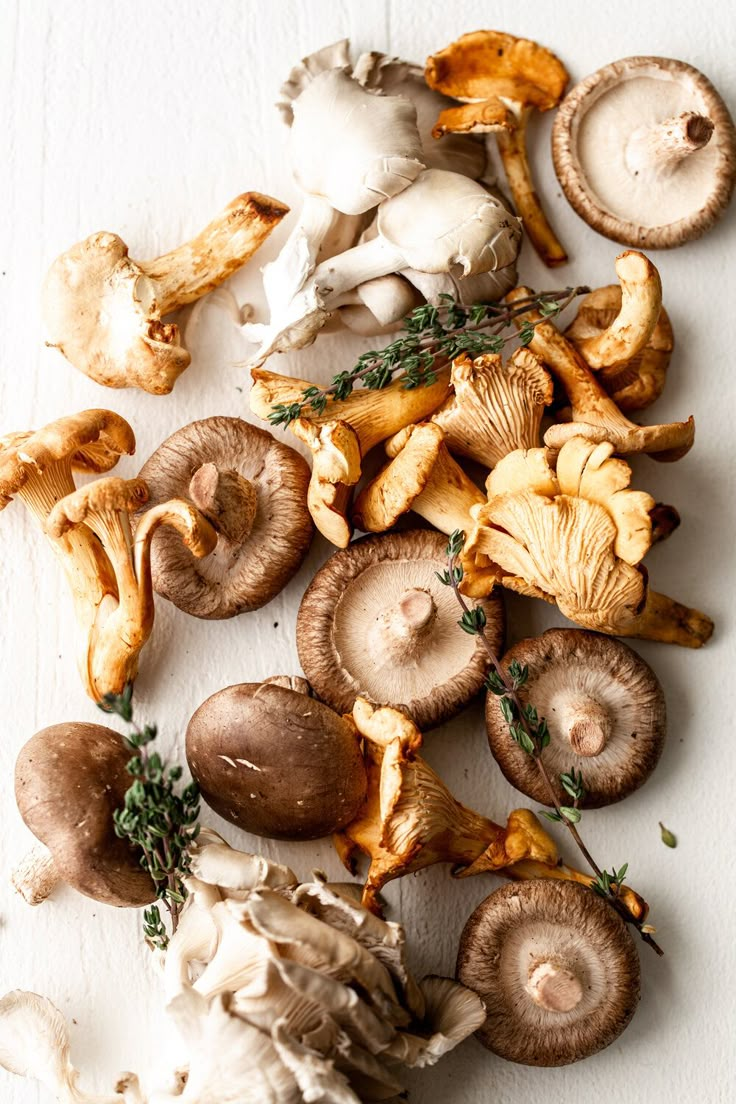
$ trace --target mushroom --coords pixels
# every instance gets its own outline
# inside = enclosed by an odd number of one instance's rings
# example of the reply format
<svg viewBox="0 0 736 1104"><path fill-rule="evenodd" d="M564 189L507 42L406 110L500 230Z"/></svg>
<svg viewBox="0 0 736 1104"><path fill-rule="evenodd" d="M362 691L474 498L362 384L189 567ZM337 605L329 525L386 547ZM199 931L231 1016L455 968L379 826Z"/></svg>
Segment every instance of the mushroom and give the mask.
<svg viewBox="0 0 736 1104"><path fill-rule="evenodd" d="M239 196L194 239L150 263L131 260L126 244L115 233L97 232L55 259L45 279L41 300L49 344L59 349L74 366L103 385L114 387L138 387L153 394L168 394L190 362L190 355L179 343L178 326L161 319L217 287L248 260L289 210L279 201L255 192Z"/></svg>
<svg viewBox="0 0 736 1104"><path fill-rule="evenodd" d="M217 535L192 506L175 502L150 513L147 538L142 533L133 554L127 513L145 500L146 488L140 481L100 480L75 492L73 471L98 472L110 470L122 452L132 453L136 444L130 426L120 417L106 410L91 410L60 419L38 431L13 434L0 440L0 510L17 494L30 508L62 564L71 589L83 641L78 663L85 688L94 701L102 700L106 693L120 693L136 676L139 652L149 637L153 621L153 603L147 559L150 534L157 524L173 524L201 555L209 550Z"/></svg>
<svg viewBox="0 0 736 1104"><path fill-rule="evenodd" d="M317 573L302 599L297 619L296 636L300 663L314 691L338 713L350 712L357 697L407 710L422 729L435 727L459 712L481 690L488 668L488 658L477 638L456 632L457 610L451 591L441 585L434 574L446 566L445 541L437 532L408 531L361 539L331 557ZM491 646L500 648L504 631L503 604L495 594L483 603Z"/></svg>
<svg viewBox="0 0 736 1104"><path fill-rule="evenodd" d="M471 509L475 520L460 557L464 572L461 588L472 597L486 596L497 583L523 594L556 603L562 614L586 628L614 635L635 636L698 648L709 639L714 625L706 616L649 590L647 573L639 564L652 542L652 513L658 509L650 495L629 489L631 470L625 462L613 458L614 445L605 441L598 445L584 437L572 437L563 444L558 454L552 456L544 449L520 450L505 457L488 477L488 505Z"/></svg>
<svg viewBox="0 0 736 1104"><path fill-rule="evenodd" d="M38 905L47 898L59 882L65 882L79 892L102 903L123 907L140 907L155 900L156 889L147 871L141 868L140 854L114 832L113 813L124 805L126 793L133 781L126 767L132 755L122 736L103 726L79 722L71 722L49 726L35 734L21 749L15 767L15 795L21 817L40 843L16 869L12 877L14 887L29 904Z"/></svg>
<svg viewBox="0 0 736 1104"><path fill-rule="evenodd" d="M617 453L624 455L642 452L661 462L672 462L687 454L693 444L695 429L692 416L686 422L651 426L640 426L628 421L606 392L579 352L556 328L550 320L543 320L538 311L528 311L522 319L535 325L528 347L541 358L563 385L571 406L571 423L554 425L545 433L544 441L551 449L558 449L573 436L584 436L592 442L612 441ZM507 301L512 303L530 294L530 289L521 287L507 295ZM523 325L523 320L519 318L516 325Z"/></svg>
<svg viewBox="0 0 736 1104"><path fill-rule="evenodd" d="M482 1044L506 1060L534 1066L562 1066L588 1057L612 1043L630 1023L640 996L640 967L636 949L623 921L604 900L574 883L533 880L501 887L480 903L463 928L457 959L457 977L483 999L488 1018L476 1034Z"/></svg>
<svg viewBox="0 0 736 1104"><path fill-rule="evenodd" d="M196 421L175 432L152 454L139 473L149 489L146 511L174 498L190 499L217 532L217 543L208 555L198 558L169 530L158 529L151 544L151 561L154 590L186 612L205 619L221 619L260 608L278 595L300 568L310 545L313 529L307 507L308 465L296 451L241 419L219 416Z"/></svg>
<svg viewBox="0 0 736 1104"><path fill-rule="evenodd" d="M356 849L365 853L371 859L362 899L364 906L380 915L379 893L388 881L437 863L452 863L454 877L467 877L491 871L514 879L547 878L567 880L590 886L594 879L560 863L555 845L531 811L519 808L510 813L505 828L460 804L419 753L423 737L410 717L389 707L376 708L360 697L354 705L353 719L363 739L368 775L368 795L356 819L333 837L337 852L352 873ZM628 887L621 886L618 898L636 922L645 918L649 907L640 896Z"/></svg>
<svg viewBox="0 0 736 1104"><path fill-rule="evenodd" d="M437 169L425 169L407 189L382 202L378 210L375 236L319 264L283 312L269 327L245 327L247 337L262 342L250 365L260 367L271 353L302 347L313 342L343 294L370 280L408 268L430 273L460 272L464 277L502 269L515 265L521 234L519 221L479 184L459 174Z"/></svg>
<svg viewBox="0 0 736 1104"><path fill-rule="evenodd" d="M329 835L353 819L365 796L366 778L358 738L351 723L305 693L272 683L248 683L227 687L208 698L194 713L187 728L186 752L190 770L206 801L220 816L247 832L278 839L315 839Z"/></svg>
<svg viewBox="0 0 736 1104"><path fill-rule="evenodd" d="M470 512L471 506L485 503L485 497L452 457L445 444L445 431L432 421L405 428L386 442L385 449L391 460L372 481L367 484L356 499L353 511L353 521L356 527L366 532L382 532L393 527L401 515L411 510L428 521L436 529L445 534L467 529L472 522Z"/></svg>
<svg viewBox="0 0 736 1104"><path fill-rule="evenodd" d="M446 134L495 133L514 202L530 240L545 264L555 266L565 263L568 258L547 220L532 182L526 149L526 130L532 110L548 111L559 103L568 81L568 73L558 58L550 51L529 40L496 31L478 31L463 35L448 47L428 58L424 75L430 87L463 103L445 110L439 115L434 131L436 138Z"/></svg>
<svg viewBox="0 0 736 1104"><path fill-rule="evenodd" d="M579 805L585 808L601 807L623 799L646 782L656 766L663 749L666 730L666 709L662 687L648 664L624 643L606 636L580 630L552 628L539 637L520 641L501 660L506 670L513 661L528 669L528 680L519 691L521 702L530 704L547 720L551 739L542 756L549 776L554 780L571 769L582 773L586 793ZM509 782L535 801L550 805L549 795L531 758L512 740L497 697L489 693L486 706L486 724L491 751ZM562 805L566 796L557 785Z"/></svg>
<svg viewBox="0 0 736 1104"><path fill-rule="evenodd" d="M707 78L695 68L676 59L644 56L620 59L591 74L567 95L555 119L552 138L554 167L568 201L582 219L605 237L640 248L670 248L699 237L711 228L729 204L736 176L736 130L723 100Z"/></svg>
<svg viewBox="0 0 736 1104"><path fill-rule="evenodd" d="M453 393L433 416L431 420L443 429L449 450L492 468L509 452L538 446L543 409L552 402L553 387L551 378L542 365L540 358L525 348L517 348L505 366L499 355L487 354L473 359L465 353L453 360L451 375Z"/></svg>
<svg viewBox="0 0 736 1104"><path fill-rule="evenodd" d="M289 424L294 435L309 447L313 455L313 470L308 491L308 508L318 530L338 547L347 547L353 533L347 518L353 487L360 479L363 459L372 448L404 427L420 420L433 412L449 393L449 368L439 368L434 381L426 386L407 388L401 377L381 390L358 389L343 400L330 400L322 411L311 410ZM250 403L253 413L267 421L280 409L304 402L304 394L320 389L310 382L276 374L263 369L254 369Z"/></svg>
<svg viewBox="0 0 736 1104"><path fill-rule="evenodd" d="M597 379L622 412L627 413L648 407L661 395L665 384L667 369L674 346L674 336L672 326L665 308L661 307L653 329L644 344L632 355L628 340L620 353L620 358L609 365L595 365L586 359L586 363L596 371ZM565 338L585 356L590 344L609 332L612 326L617 331L623 303L622 285L610 285L593 290L581 300L575 318L565 331Z"/></svg>

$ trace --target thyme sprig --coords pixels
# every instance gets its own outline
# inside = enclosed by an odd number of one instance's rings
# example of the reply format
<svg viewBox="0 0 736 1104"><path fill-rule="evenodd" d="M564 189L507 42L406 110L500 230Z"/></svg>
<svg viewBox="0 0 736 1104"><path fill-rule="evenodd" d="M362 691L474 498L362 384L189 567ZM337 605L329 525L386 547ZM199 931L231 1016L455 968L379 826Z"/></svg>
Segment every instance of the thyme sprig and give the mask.
<svg viewBox="0 0 736 1104"><path fill-rule="evenodd" d="M440 582L451 587L463 614L457 624L464 631L479 638L490 660L491 666L485 687L497 697L511 736L521 749L533 759L549 797L550 810L539 810L547 819L564 824L593 874L591 889L610 903L626 922L635 925L642 939L660 955L664 953L652 937L650 926L634 918L619 898L628 868L628 862L610 872L601 869L586 846L577 828L582 816L579 805L586 793L582 773L573 769L560 775L559 781L563 790L572 800L571 804L561 804L541 754L551 739L546 719L540 717L532 703L523 704L518 693L528 680L529 668L513 661L505 672L487 637L485 612L481 606L469 606L459 588L464 574L458 559L465 542L465 534L457 530L450 536L446 550L447 570L435 573Z"/></svg>
<svg viewBox="0 0 736 1104"><path fill-rule="evenodd" d="M517 318L532 310L539 312L543 319L555 318L578 296L589 292L589 287L578 287L536 293L518 300L512 305L501 302L463 306L448 294L440 294L441 305L426 304L415 309L404 321L404 334L379 351L373 350L361 354L352 370L338 373L327 388L312 386L303 391L301 399L292 403L275 404L267 417L273 426L287 425L303 414L306 408L316 415L323 414L328 402L346 399L358 384L369 390L381 390L396 378L407 391L436 383L438 369L463 352L475 357L487 353L499 353L516 334L501 334ZM525 321L519 329L518 340L523 347L533 339L535 323Z"/></svg>
<svg viewBox="0 0 736 1104"><path fill-rule="evenodd" d="M115 833L141 850L141 866L148 871L156 886L156 896L168 912L172 934L177 930L181 907L187 895L184 880L190 871L189 847L199 834L199 789L193 781L177 793L177 786L183 774L179 765L169 766L158 753L149 750L158 733L156 725L146 725L141 728L135 727L123 738L133 753L126 767L135 780L125 794L124 806L114 812ZM153 949L165 949L170 938L158 905L154 904L143 912L143 928L146 941ZM133 724L132 683L119 695L108 694L99 705L105 712L118 714L127 724Z"/></svg>

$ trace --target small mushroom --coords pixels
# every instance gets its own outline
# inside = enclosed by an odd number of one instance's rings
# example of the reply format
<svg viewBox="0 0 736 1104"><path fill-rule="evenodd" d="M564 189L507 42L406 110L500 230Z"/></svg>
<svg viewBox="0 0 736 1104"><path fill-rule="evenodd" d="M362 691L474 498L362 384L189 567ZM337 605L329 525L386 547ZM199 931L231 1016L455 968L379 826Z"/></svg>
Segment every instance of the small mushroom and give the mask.
<svg viewBox="0 0 736 1104"><path fill-rule="evenodd" d="M719 219L730 201L736 175L736 130L724 102L705 75L684 62L669 58L639 56L618 60L591 74L566 96L554 122L552 145L555 170L567 198L580 217L601 234L616 241L640 248L672 248L703 235Z"/></svg>
<svg viewBox="0 0 736 1104"><path fill-rule="evenodd" d="M440 406L449 393L449 367L437 370L435 382L423 387L406 388L401 378L379 390L357 389L344 400L330 400L320 413L310 408L289 425L296 437L308 446L313 455L313 469L308 492L308 508L317 528L326 538L339 547L347 547L353 533L347 516L352 496L352 490L361 477L363 459L373 447L405 427L421 420ZM264 420L269 420L277 409L303 402L305 393L314 393L315 385L307 381L276 374L264 369L254 369L250 403L252 412Z"/></svg>
<svg viewBox="0 0 736 1104"><path fill-rule="evenodd" d="M153 901L157 892L148 872L141 869L140 854L114 832L113 812L124 806L125 795L133 781L126 768L132 754L120 735L102 726L75 721L48 727L35 734L20 751L15 767L15 794L20 815L40 843L14 871L13 885L29 904L37 905L47 898L59 882L64 882L96 901L121 907L140 907Z"/></svg>
<svg viewBox="0 0 736 1104"><path fill-rule="evenodd" d="M549 267L566 263L567 256L547 220L532 182L526 149L526 129L532 110L548 111L559 103L568 81L568 73L558 58L550 51L531 41L498 31L477 31L465 35L427 60L425 77L430 87L463 103L463 107L453 107L441 112L434 130L436 138L446 134L495 133L514 202L534 248Z"/></svg>
<svg viewBox="0 0 736 1104"><path fill-rule="evenodd" d="M242 684L228 687L211 696L196 710L189 723L186 736L186 752L190 770L206 802L225 819L244 830L260 836L282 839L314 839L327 836L352 820L365 797L366 778L358 740L353 724L306 694L271 681L263 684Z"/></svg>
<svg viewBox="0 0 736 1104"><path fill-rule="evenodd" d="M451 592L438 581L434 573L446 567L445 538L430 531L409 531L361 539L331 557L315 576L305 594L298 613L296 630L299 661L314 691L338 713L350 713L357 697L407 710L422 729L435 727L459 712L482 688L489 661L477 638L456 632L457 608ZM491 646L499 647L503 637L504 617L501 599L495 595L484 603Z"/></svg>
<svg viewBox="0 0 736 1104"><path fill-rule="evenodd" d="M485 503L485 496L454 460L445 444L444 430L432 422L407 427L386 442L386 453L392 458L376 477L366 485L356 499L353 512L353 522L357 528L366 532L383 532L393 527L400 517L410 510L426 520L441 533L450 534L456 530L465 531L472 523L470 507Z"/></svg>
<svg viewBox="0 0 736 1104"><path fill-rule="evenodd" d="M115 233L97 232L55 259L45 279L43 290L43 312L49 343L60 350L74 366L98 382L111 387L137 387L154 394L168 394L190 362L190 355L179 343L178 326L161 319L217 287L245 263L289 210L279 201L257 193L244 193L228 205L196 238L152 262L136 262L129 257L127 245Z"/></svg>
<svg viewBox="0 0 736 1104"><path fill-rule="evenodd" d="M625 644L613 638L581 630L553 628L537 638L522 640L508 651L502 661L506 668L514 661L529 669L528 680L518 692L523 704L531 703L548 723L551 739L542 759L552 780L572 769L582 772L586 794L580 803L585 809L608 805L622 799L643 785L655 768L663 749L666 730L666 709L662 687L648 664ZM509 736L508 724L504 721L497 696L489 694L486 706L486 723L491 751L509 782L535 801L550 805L549 795L532 760ZM565 793L557 786L559 799L566 805Z"/></svg>
<svg viewBox="0 0 736 1104"><path fill-rule="evenodd" d="M194 422L173 433L152 455L139 473L150 491L145 511L174 498L190 499L217 532L217 544L207 556L197 557L169 530L158 529L151 544L151 562L154 590L186 612L205 619L222 619L259 608L275 598L299 569L308 550L313 530L307 506L308 465L297 452L241 419L218 416Z"/></svg>
<svg viewBox="0 0 736 1104"><path fill-rule="evenodd" d="M499 355L487 354L473 359L464 353L453 361L451 375L453 393L431 419L443 429L449 450L492 468L507 454L517 449L526 449L539 446L540 426L545 407L551 403L553 395L552 379L544 368L540 358L525 348L517 348L505 366Z"/></svg>
<svg viewBox="0 0 736 1104"><path fill-rule="evenodd" d="M673 462L685 456L694 442L695 428L692 416L686 422L649 426L640 426L628 420L612 400L576 348L557 329L551 321L542 319L538 311L529 311L522 318L535 324L529 348L541 358L563 385L571 406L571 423L552 425L544 435L545 445L558 450L570 437L583 436L593 442L612 441L617 453L624 455L642 452L661 462ZM530 288L517 288L506 297L512 303L530 294ZM520 317L516 324L523 324Z"/></svg>
<svg viewBox="0 0 736 1104"><path fill-rule="evenodd" d="M457 962L457 978L481 996L488 1018L476 1034L482 1044L505 1059L531 1066L561 1066L586 1058L611 1044L625 1030L637 1007L640 990L640 964L634 943L622 919L604 900L575 883L533 880L501 887L484 900L468 919L461 937Z"/></svg>
<svg viewBox="0 0 736 1104"><path fill-rule="evenodd" d="M563 334L583 355L588 365L596 371L596 377L621 411L627 413L648 407L660 396L664 388L667 370L674 346L674 336L672 326L665 308L661 307L655 324L644 345L632 354L628 342L619 359L608 365L593 365L586 355L589 343L609 332L612 326L617 328L622 311L623 293L621 285L609 285L594 290L581 300L575 318Z"/></svg>

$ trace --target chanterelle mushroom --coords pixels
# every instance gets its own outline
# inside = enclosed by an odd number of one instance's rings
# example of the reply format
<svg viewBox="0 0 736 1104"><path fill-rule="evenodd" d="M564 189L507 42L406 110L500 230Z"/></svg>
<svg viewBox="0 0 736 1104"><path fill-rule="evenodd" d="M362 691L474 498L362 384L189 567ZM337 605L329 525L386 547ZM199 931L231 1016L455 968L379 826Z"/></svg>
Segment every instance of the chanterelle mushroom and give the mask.
<svg viewBox="0 0 736 1104"><path fill-rule="evenodd" d="M115 233L97 232L59 256L48 271L43 290L43 311L49 344L58 348L73 365L98 382L111 387L139 387L153 394L167 394L190 362L190 355L179 343L178 326L161 321L165 315L197 299L219 285L246 262L289 210L279 201L257 193L244 193L228 205L196 238L152 262L138 262L129 258L127 245Z"/></svg>
<svg viewBox="0 0 736 1104"><path fill-rule="evenodd" d="M528 680L519 692L521 700L534 706L547 721L552 740L542 754L549 775L554 781L572 768L582 773L586 792L580 806L588 808L608 805L627 796L646 782L661 756L666 732L666 709L662 687L648 664L620 640L586 631L552 628L539 637L520 641L507 652L502 661L505 668L515 661L529 669ZM496 695L489 694L486 705L486 723L491 750L509 782L535 801L549 805L549 795L531 758L511 739Z"/></svg>
<svg viewBox="0 0 736 1104"><path fill-rule="evenodd" d="M217 544L207 556L197 558L171 530L158 529L151 544L151 563L154 589L186 612L202 618L221 619L259 608L273 599L297 572L308 550L313 529L307 506L308 464L294 450L241 419L218 416L194 422L171 435L150 457L139 473L150 491L144 511L177 497L191 500L217 531Z"/></svg>
<svg viewBox="0 0 736 1104"><path fill-rule="evenodd" d="M551 51L531 41L498 31L478 31L466 34L427 60L425 77L430 87L462 102L463 106L446 109L439 116L434 132L437 138L446 133L495 133L517 211L534 247L547 265L555 267L568 259L546 218L532 181L526 151L526 130L529 117L533 110L548 111L559 103L568 80L567 70Z"/></svg>
<svg viewBox="0 0 736 1104"><path fill-rule="evenodd" d="M366 532L383 532L393 527L399 517L410 510L427 520L436 529L445 534L466 530L471 523L470 508L485 502L485 497L450 454L445 444L445 433L434 421L407 427L386 442L386 451L391 460L372 481L367 484L356 499L353 512L353 522L357 528Z"/></svg>
<svg viewBox="0 0 736 1104"><path fill-rule="evenodd" d="M186 752L189 766L206 802L228 821L255 835L286 839L315 839L329 835L353 819L365 796L366 778L358 737L352 723L303 692L269 682L261 684L243 684L227 687L208 698L193 714L186 732Z"/></svg>
<svg viewBox="0 0 736 1104"><path fill-rule="evenodd" d="M706 616L649 590L647 576L639 564L652 543L652 514L657 509L651 495L629 489L631 470L624 461L613 458L614 445L605 441L598 445L582 437L572 437L553 455L542 449L520 450L505 457L488 477L488 505L472 508L475 522L461 555L464 574L462 589L473 597L487 596L495 582L523 594L556 602L561 612L581 626L614 635L635 636L697 648L709 639L714 625Z"/></svg>
<svg viewBox="0 0 736 1104"><path fill-rule="evenodd" d="M332 556L318 572L304 595L297 619L296 634L300 663L314 691L338 713L350 712L358 695L380 704L406 708L422 729L435 727L461 710L481 689L488 667L487 657L476 638L456 632L457 611L450 592L438 582L435 573L445 567L445 539L430 531L410 531L359 540ZM504 618L501 599L496 594L484 603L490 637L496 647L503 640Z"/></svg>
<svg viewBox="0 0 736 1104"><path fill-rule="evenodd" d="M717 220L728 206L736 177L736 130L723 100L707 78L695 68L676 59L644 56L620 59L591 74L567 95L555 119L552 141L555 170L569 202L580 216L599 233L624 244L645 248L670 248L703 235Z"/></svg>
<svg viewBox="0 0 736 1104"><path fill-rule="evenodd" d="M485 1046L507 1060L535 1066L560 1066L586 1058L612 1043L628 1025L639 1001L640 969L637 951L623 921L605 901L574 883L533 880L501 887L482 902L468 920L462 934L457 963L457 978L476 991L485 1004L487 1019L476 1035Z"/></svg>
<svg viewBox="0 0 736 1104"><path fill-rule="evenodd" d="M13 872L13 885L29 904L36 905L44 901L61 881L95 900L120 907L140 907L155 899L155 887L147 871L141 868L140 855L114 833L113 812L124 805L125 793L133 782L127 768L131 753L120 735L100 725L72 722L47 727L34 735L20 750L15 769L15 796L21 816L40 843Z"/></svg>
<svg viewBox="0 0 736 1104"><path fill-rule="evenodd" d="M553 384L539 357L525 348L517 348L505 366L499 355L487 354L473 359L464 353L453 361L451 376L453 393L431 419L443 429L449 450L492 468L507 454L517 449L537 447L540 443L539 434L544 407L552 402Z"/></svg>

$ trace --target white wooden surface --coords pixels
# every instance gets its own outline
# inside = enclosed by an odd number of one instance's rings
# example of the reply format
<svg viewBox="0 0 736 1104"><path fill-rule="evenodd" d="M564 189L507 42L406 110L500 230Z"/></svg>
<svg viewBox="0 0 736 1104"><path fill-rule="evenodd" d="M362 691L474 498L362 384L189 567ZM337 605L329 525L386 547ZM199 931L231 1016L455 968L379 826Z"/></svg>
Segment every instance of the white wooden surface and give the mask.
<svg viewBox="0 0 736 1104"><path fill-rule="evenodd" d="M194 418L213 414L248 415L246 374L236 363L247 351L217 312L210 312L192 364L168 398L101 389L43 346L37 294L46 266L61 250L94 230L115 229L143 259L178 244L241 190L258 189L295 200L274 101L280 80L299 56L347 34L359 49L378 49L421 60L462 32L489 25L537 39L559 52L576 80L614 58L641 52L681 57L706 71L732 105L736 104L735 20L728 4L622 0L614 7L578 2L402 0L241 0L111 0L4 0L0 8L0 101L3 118L0 278L0 432L28 428L89 406L109 406L130 420L138 436L138 455L119 466L129 476L165 436ZM656 258L679 342L666 393L655 409L659 421L695 414L698 430L694 452L673 468L643 459L635 465L639 484L682 510L683 527L648 560L655 587L711 612L717 619L717 635L701 654L641 644L664 684L671 718L665 757L648 786L620 806L585 816L585 836L604 864L630 862L630 880L647 896L667 957L661 961L644 948L642 1005L630 1029L609 1051L562 1071L527 1069L498 1060L471 1040L433 1070L410 1077L414 1104L514 1104L533 1099L576 1104L608 1096L631 1103L734 1100L733 803L731 697L735 662L732 559L735 542L731 317L735 295L736 212L732 212L707 239ZM141 941L139 915L106 909L67 890L33 912L8 889L9 868L31 840L15 809L12 791L13 760L21 744L41 726L69 719L101 719L82 692L69 646L71 608L59 570L23 508L14 504L1 517L2 583L0 590L0 992L20 986L47 993L73 1022L73 1053L91 1085L109 1090L116 1072L129 1067L149 1075L165 1046L158 987ZM292 631L300 595L328 549L317 541L302 573L274 603L257 613L224 623L198 623L161 601L135 694L139 716L159 721L167 748L180 750L187 719L205 696L228 684L298 669ZM445 869L433 869L393 887L387 896L407 927L418 971L452 972L459 931L469 912L496 884L489 878L452 883ZM499 818L521 800L494 768L477 707L428 738L426 754L464 801ZM550 276L525 249L521 274L529 284L610 283L616 247L588 230L562 200L549 162L547 120L535 125L533 148L541 189L573 262ZM327 379L362 347L355 341L326 338L288 364L303 377ZM227 834L307 872L315 865L340 873L329 845L275 845L231 833ZM554 614L519 599L508 604L513 639L554 622ZM47 1098L35 1085L0 1073L0 1099L6 1104L32 1104ZM239 300L258 298L256 266L233 281ZM678 834L678 850L663 848L656 823L662 819ZM258 260L271 256L288 229L284 226Z"/></svg>

